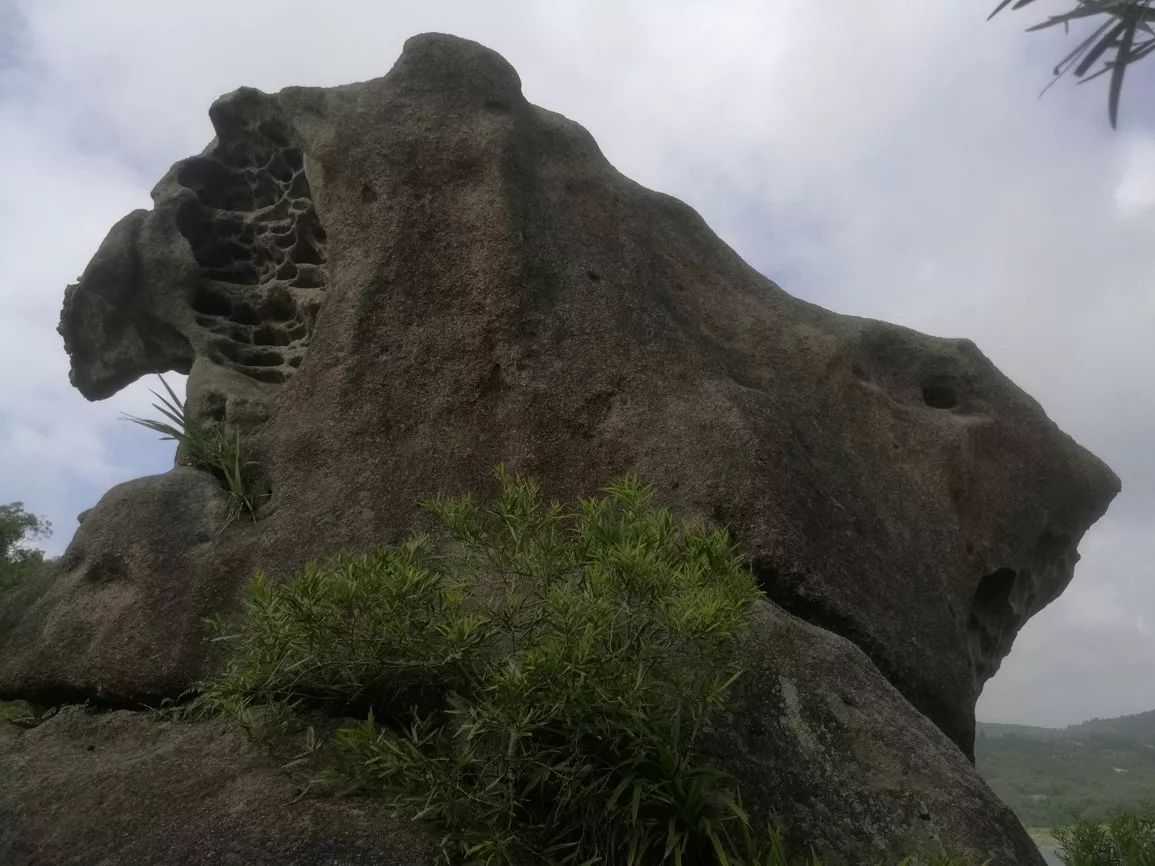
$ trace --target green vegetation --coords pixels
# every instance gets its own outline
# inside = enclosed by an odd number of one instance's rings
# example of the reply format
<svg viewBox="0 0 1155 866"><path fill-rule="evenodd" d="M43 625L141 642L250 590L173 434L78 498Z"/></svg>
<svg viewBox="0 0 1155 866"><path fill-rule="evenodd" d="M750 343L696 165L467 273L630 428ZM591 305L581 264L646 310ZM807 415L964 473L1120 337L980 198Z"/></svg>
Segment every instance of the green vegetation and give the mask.
<svg viewBox="0 0 1155 866"><path fill-rule="evenodd" d="M419 535L400 545L311 565L280 586L258 574L237 620L213 622L215 637L233 650L219 678L205 685L199 705L267 736L307 727L304 763L331 789L386 797L400 814L439 826L447 860L476 864L733 864L737 866L789 866L779 835L751 827L732 778L709 765L699 750L702 732L740 674L736 645L760 593L724 532L678 523L667 510L653 506L651 488L628 476L574 509L543 501L535 483L498 470L499 492L493 503L481 505L469 497L441 498L425 505L443 527L437 539ZM941 857L932 866L959 866Z"/></svg>
<svg viewBox="0 0 1155 866"><path fill-rule="evenodd" d="M1061 855L1066 866L1155 866L1155 811L1148 809L1141 813L1120 813L1105 822L1079 820L1068 826L1056 831L1055 836L1062 849Z"/></svg>
<svg viewBox="0 0 1155 866"><path fill-rule="evenodd" d="M1112 128L1117 124L1119 102L1126 67L1155 51L1155 9L1151 8L1152 0L1075 0L1074 8L1052 16L1028 30L1037 31L1061 25L1067 30L1089 18L1097 26L1088 35L1080 39L1073 50L1056 65L1051 85L1070 71L1084 83L1109 73L1108 110ZM1000 0L990 18L1008 7L1018 9L1032 4L1036 0Z"/></svg>
<svg viewBox="0 0 1155 866"><path fill-rule="evenodd" d="M976 745L976 767L1000 797L1015 811L1026 827L1057 827L1079 818L1101 823L1121 810L1137 810L1146 802L1155 802L1155 714L1148 714L1146 727L1141 716L1117 720L1091 722L1063 730L980 724Z"/></svg>
<svg viewBox="0 0 1155 866"><path fill-rule="evenodd" d="M492 506L482 507L466 496L427 503L449 535L438 549L423 535L400 546L307 566L292 582L278 587L259 577L251 586L243 619L234 626L217 623L218 639L235 643L233 662L203 696L209 705L254 726L308 705L367 719L340 730L332 746L331 767L364 791L387 795L401 812L442 826L447 855L477 863L736 863L756 845L730 779L704 762L699 752L700 734L739 674L734 644L759 593L724 532L679 525L665 509L654 508L649 488L627 477L573 511L542 500L534 483L499 470L500 492Z"/></svg>
<svg viewBox="0 0 1155 866"><path fill-rule="evenodd" d="M35 713L31 705L23 701L0 701L0 724L7 723L30 725L35 722Z"/></svg>
<svg viewBox="0 0 1155 866"><path fill-rule="evenodd" d="M44 555L42 551L28 546L28 542L34 539L46 537L51 534L51 523L25 511L22 501L0 505L0 592L13 586L21 579L44 562Z"/></svg>
<svg viewBox="0 0 1155 866"><path fill-rule="evenodd" d="M125 415L126 419L161 434L162 439L176 441L185 461L191 466L209 471L220 481L233 500L234 515L242 512L252 515L256 510L257 497L250 469L255 463L246 459L239 434L230 437L222 424L210 425L188 414L185 405L162 377L158 376L168 396L152 392L159 402L152 405L166 420L148 419Z"/></svg>

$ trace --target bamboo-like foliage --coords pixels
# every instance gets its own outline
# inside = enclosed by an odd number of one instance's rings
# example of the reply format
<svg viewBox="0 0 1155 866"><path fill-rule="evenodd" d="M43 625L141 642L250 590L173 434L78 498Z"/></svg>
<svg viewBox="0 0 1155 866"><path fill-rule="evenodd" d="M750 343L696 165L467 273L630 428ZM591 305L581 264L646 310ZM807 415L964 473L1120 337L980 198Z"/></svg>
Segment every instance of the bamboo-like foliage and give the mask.
<svg viewBox="0 0 1155 866"><path fill-rule="evenodd" d="M401 812L441 826L447 859L481 864L740 864L750 825L728 776L706 764L699 751L702 732L739 674L735 643L759 594L724 532L683 525L651 502L651 490L628 477L572 510L542 500L534 482L500 471L496 501L484 506L465 496L426 503L445 528L439 545L420 535L403 545L308 566L292 582L277 586L260 577L252 584L242 621L217 624L218 639L233 642L235 655L222 677L207 688L203 700L232 716L253 719L270 707L325 706L338 713L359 713L365 721L342 730L331 750L332 767L366 791L389 797Z"/></svg>
<svg viewBox="0 0 1155 866"><path fill-rule="evenodd" d="M285 731L310 711L363 720L341 728L328 743L309 726L303 762L318 762L339 788L387 798L400 814L440 827L446 861L489 866L801 866L817 866L817 859L788 860L779 833L755 826L743 809L734 780L705 760L702 737L741 674L737 645L761 593L724 531L681 523L652 501L652 490L629 476L573 508L543 501L535 482L497 469L498 495L487 504L464 495L425 503L442 527L436 536L417 535L401 545L307 565L292 581L277 584L260 575L251 584L241 617L213 622L216 640L231 648L231 658L218 678L204 686L200 705L255 729Z"/></svg>
<svg viewBox="0 0 1155 866"><path fill-rule="evenodd" d="M233 500L234 513L254 514L256 507L256 498L250 472L253 462L246 459L239 434L230 437L222 425L209 425L188 413L184 404L163 377L158 376L166 394L151 392L159 401L152 406L160 415L161 419L151 419L125 415L125 419L160 434L162 439L176 441L184 460L191 466L207 470L217 477Z"/></svg>
<svg viewBox="0 0 1155 866"><path fill-rule="evenodd" d="M1128 66L1144 58L1155 49L1155 10L1151 9L1152 0L1076 0L1076 6L1027 29L1037 31L1060 25L1069 30L1071 23L1093 20L1097 25L1096 29L1077 43L1074 49L1055 66L1053 79L1048 88L1069 71L1084 83L1106 74L1110 75L1108 98L1109 119L1112 127L1117 126L1119 104L1125 72ZM1001 0L989 17L993 16L1007 8L1015 10L1031 5L1036 0Z"/></svg>

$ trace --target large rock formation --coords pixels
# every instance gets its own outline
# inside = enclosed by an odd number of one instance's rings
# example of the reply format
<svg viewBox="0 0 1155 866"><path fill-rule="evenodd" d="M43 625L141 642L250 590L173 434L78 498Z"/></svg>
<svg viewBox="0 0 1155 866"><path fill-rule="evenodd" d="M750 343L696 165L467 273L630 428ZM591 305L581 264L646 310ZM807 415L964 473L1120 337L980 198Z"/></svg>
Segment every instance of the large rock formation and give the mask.
<svg viewBox="0 0 1155 866"><path fill-rule="evenodd" d="M61 564L0 608L0 692L50 701L79 694L121 703L179 693L205 670L201 618L230 607L254 567L287 576L305 560L396 538L421 523L415 503L439 491L478 490L498 460L538 476L553 497L588 495L618 473L636 471L678 512L726 524L748 554L767 595L783 609L854 642L865 654L853 675L877 691L884 678L967 754L972 749L974 701L1026 620L1058 595L1071 579L1078 541L1119 489L1111 470L1064 434L971 343L836 314L793 298L745 264L683 203L635 185L612 168L580 125L524 101L516 72L482 46L445 36L415 37L385 78L339 88L290 88L272 96L244 88L220 99L209 111L218 137L202 155L177 163L153 191L154 209L134 212L116 225L77 285L67 290L61 325L77 388L100 399L148 372L187 371L190 408L241 433L259 462L265 496L256 521L233 520L208 477L187 469L118 486L91 511ZM943 800L964 815L995 814L989 792L965 772L963 755L922 732L920 741L953 781ZM816 671L817 682L791 681L798 694L824 694L832 686ZM891 701L878 713L902 731L912 722ZM770 685L780 680L771 654L754 656ZM823 748L827 763L846 755L846 739ZM878 823L880 839L908 838Z"/></svg>

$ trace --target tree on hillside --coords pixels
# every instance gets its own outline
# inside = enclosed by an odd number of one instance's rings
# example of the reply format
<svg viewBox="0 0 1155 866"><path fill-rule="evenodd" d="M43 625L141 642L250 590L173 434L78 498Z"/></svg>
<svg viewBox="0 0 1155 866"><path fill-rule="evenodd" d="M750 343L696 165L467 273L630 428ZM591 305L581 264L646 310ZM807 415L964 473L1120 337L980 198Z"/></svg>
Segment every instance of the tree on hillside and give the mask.
<svg viewBox="0 0 1155 866"><path fill-rule="evenodd" d="M45 561L43 551L28 546L28 542L51 535L51 525L47 520L25 511L21 501L0 505L0 590L8 586Z"/></svg>
<svg viewBox="0 0 1155 866"><path fill-rule="evenodd" d="M1071 52L1056 65L1051 85L1070 71L1083 83L1110 73L1108 108L1112 128L1117 125L1119 101L1126 67L1155 51L1155 9L1151 8L1153 0L1075 0L1074 8L1050 17L1028 29L1033 32L1061 25L1069 31L1071 24L1087 23L1096 25L1095 29L1079 41ZM1036 0L1001 0L989 17L994 16L1008 7L1014 10L1031 5Z"/></svg>

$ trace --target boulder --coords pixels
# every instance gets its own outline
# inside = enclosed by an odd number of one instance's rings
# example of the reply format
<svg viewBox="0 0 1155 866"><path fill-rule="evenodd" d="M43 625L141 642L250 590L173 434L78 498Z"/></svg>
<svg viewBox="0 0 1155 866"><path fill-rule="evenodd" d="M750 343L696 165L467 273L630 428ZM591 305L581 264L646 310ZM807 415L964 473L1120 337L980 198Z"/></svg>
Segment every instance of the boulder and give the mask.
<svg viewBox="0 0 1155 866"><path fill-rule="evenodd" d="M1072 578L1079 541L1120 488L1114 473L1066 435L971 343L834 313L792 297L741 260L684 203L631 182L612 167L580 125L525 101L516 72L494 51L447 35L411 38L393 69L381 79L335 88L242 89L219 99L209 111L217 136L202 154L176 163L153 191L153 207L122 219L65 299L60 326L78 389L98 400L148 372L187 371L189 411L240 436L259 468L262 495L255 519L231 519L211 476L188 468L116 488L90 513L62 562L7 601L0 617L0 696L95 697L108 704L151 701L191 688L210 666L203 643L203 617L230 611L255 568L286 578L308 560L391 541L425 525L417 503L440 492L485 491L497 461L539 478L547 495L572 500L627 472L639 473L677 513L726 525L745 553L769 599L810 625L815 642L844 638L865 653L855 663L872 682L834 756L865 755L843 773L903 772L901 738L912 732L947 787L937 800L925 773L918 784L944 838L973 839L994 820L992 851L1017 851L1009 818L959 763L973 751L975 701L1027 619L1059 595ZM829 715L842 688L836 666L790 669L778 655L752 655L769 723L795 704ZM885 816L916 801L858 779L882 804L871 819L881 839L916 840ZM762 755L775 741L756 726L734 730L735 746ZM812 802L850 815L833 776L813 789ZM898 739L860 739L871 725L889 725ZM898 691L881 690L875 669Z"/></svg>

